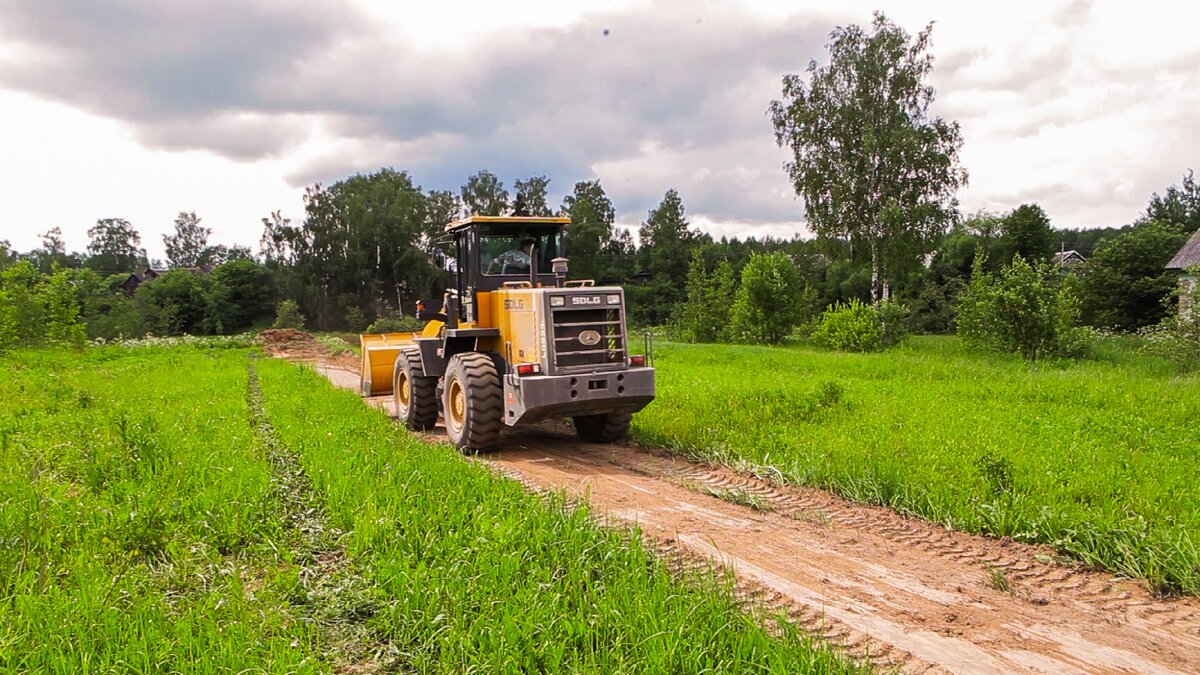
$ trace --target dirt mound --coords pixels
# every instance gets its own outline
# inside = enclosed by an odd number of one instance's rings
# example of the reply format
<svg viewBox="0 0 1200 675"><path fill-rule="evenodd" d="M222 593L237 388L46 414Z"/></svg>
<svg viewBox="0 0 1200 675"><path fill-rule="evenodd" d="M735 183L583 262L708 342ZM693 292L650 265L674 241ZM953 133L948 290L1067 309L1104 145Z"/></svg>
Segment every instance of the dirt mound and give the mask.
<svg viewBox="0 0 1200 675"><path fill-rule="evenodd" d="M295 359L318 359L329 355L329 349L317 341L312 334L296 329L285 328L281 329L270 329L262 331L256 339L268 356Z"/></svg>

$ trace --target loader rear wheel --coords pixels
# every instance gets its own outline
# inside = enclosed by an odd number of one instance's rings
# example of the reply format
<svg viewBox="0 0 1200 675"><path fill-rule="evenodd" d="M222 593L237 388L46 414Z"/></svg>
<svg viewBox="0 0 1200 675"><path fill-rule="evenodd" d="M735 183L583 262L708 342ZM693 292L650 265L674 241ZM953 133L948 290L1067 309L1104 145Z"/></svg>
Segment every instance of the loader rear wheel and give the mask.
<svg viewBox="0 0 1200 675"><path fill-rule="evenodd" d="M611 442L622 440L627 434L632 418L632 412L612 412L610 413L572 417L574 425L579 436L586 441L593 442Z"/></svg>
<svg viewBox="0 0 1200 675"><path fill-rule="evenodd" d="M438 419L437 378L424 376L418 349L407 349L401 351L396 361L393 376L393 394L398 420L404 423L407 428L418 431L426 431L434 428Z"/></svg>
<svg viewBox="0 0 1200 675"><path fill-rule="evenodd" d="M449 361L445 377L443 408L447 434L451 442L461 450L484 451L494 449L498 445L503 421L503 403L501 383L495 364L487 354L476 352L456 354Z"/></svg>

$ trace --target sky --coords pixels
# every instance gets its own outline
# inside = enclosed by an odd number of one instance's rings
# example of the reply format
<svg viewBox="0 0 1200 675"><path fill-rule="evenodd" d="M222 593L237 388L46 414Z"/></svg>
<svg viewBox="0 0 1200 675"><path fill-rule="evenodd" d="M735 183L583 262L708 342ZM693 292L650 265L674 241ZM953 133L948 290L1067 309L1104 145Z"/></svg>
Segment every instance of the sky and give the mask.
<svg viewBox="0 0 1200 675"><path fill-rule="evenodd" d="M781 77L829 60L825 45L834 26L869 23L876 9L913 34L932 22L934 114L960 123L964 142L959 158L971 178L958 195L962 212L1004 212L1029 201L1042 205L1055 227L1085 228L1128 224L1142 214L1149 198L1200 165L1200 42L1194 39L1200 3L1089 1L977 3L938 0L806 2L582 0L574 1L401 3L390 0L314 0L301 5L287 0L0 0L0 237L22 251L40 246L39 234L59 226L70 250L85 249L88 229L98 218L121 217L133 223L151 257L163 257L162 239L178 211L195 211L213 232L209 243L257 247L263 217L275 210L302 221L304 187L387 166L407 170L424 189L455 189L480 168L495 172L511 190L514 180L546 174L554 207L578 180L599 179L616 206L618 224L635 227L672 187L680 192L692 225L718 236L806 235L803 208L783 168L788 153L776 146L766 107L780 95Z"/></svg>

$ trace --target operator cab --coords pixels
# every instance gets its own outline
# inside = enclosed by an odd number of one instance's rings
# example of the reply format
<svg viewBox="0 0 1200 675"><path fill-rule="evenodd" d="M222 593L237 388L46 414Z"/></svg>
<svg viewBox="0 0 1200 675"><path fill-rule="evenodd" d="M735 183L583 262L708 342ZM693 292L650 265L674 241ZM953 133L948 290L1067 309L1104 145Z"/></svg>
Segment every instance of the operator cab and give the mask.
<svg viewBox="0 0 1200 675"><path fill-rule="evenodd" d="M448 236L455 274L455 287L459 297L457 322L476 322L476 293L496 291L507 284L552 287L560 280L552 269L553 260L564 257L563 227L571 221L568 217L472 216L448 224L445 229Z"/></svg>

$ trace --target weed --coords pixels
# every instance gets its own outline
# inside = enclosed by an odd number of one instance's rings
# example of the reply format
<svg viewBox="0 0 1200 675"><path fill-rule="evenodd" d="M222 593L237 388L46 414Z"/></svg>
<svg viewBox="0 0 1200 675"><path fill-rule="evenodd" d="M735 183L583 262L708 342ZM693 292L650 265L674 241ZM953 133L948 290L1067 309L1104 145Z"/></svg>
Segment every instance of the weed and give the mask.
<svg viewBox="0 0 1200 675"><path fill-rule="evenodd" d="M767 512L773 511L773 506L756 493L740 488L719 489L703 485L702 492L727 502L748 507L756 511Z"/></svg>
<svg viewBox="0 0 1200 675"><path fill-rule="evenodd" d="M1001 592L1011 594L1013 590L1011 583L1004 569L992 566L986 566L989 576L990 586L994 589Z"/></svg>

